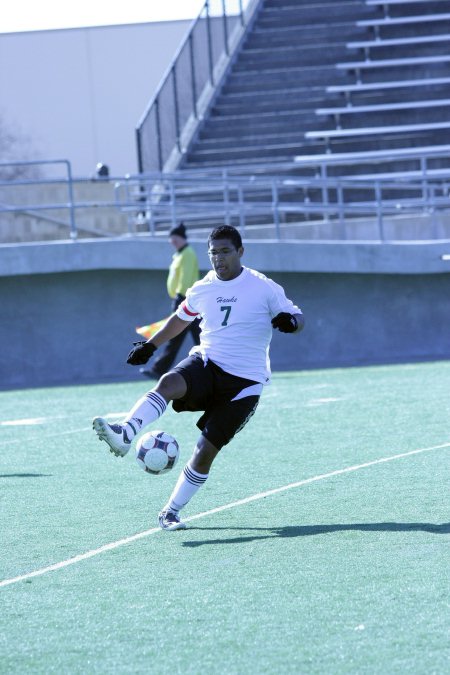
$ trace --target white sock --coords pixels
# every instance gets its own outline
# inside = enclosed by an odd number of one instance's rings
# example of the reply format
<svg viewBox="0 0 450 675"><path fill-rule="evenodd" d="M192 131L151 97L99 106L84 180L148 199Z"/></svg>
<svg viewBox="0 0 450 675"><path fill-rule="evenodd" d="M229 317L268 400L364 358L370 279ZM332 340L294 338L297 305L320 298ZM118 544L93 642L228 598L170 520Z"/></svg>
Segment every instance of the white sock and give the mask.
<svg viewBox="0 0 450 675"><path fill-rule="evenodd" d="M154 390L150 391L140 399L137 402L121 424L126 427L126 433L130 440L131 440L145 427L158 419L166 411L167 403L165 399L158 393Z"/></svg>
<svg viewBox="0 0 450 675"><path fill-rule="evenodd" d="M192 468L189 462L184 468L180 475L173 491L166 505L163 510L169 510L178 513L190 500L204 483L207 479L209 474L200 474Z"/></svg>

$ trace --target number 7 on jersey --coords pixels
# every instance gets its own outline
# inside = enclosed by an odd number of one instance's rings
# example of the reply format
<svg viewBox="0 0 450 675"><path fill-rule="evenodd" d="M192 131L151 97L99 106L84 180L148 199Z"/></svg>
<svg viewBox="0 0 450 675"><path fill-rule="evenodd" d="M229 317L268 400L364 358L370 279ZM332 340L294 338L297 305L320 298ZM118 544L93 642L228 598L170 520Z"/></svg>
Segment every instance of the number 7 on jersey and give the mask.
<svg viewBox="0 0 450 675"><path fill-rule="evenodd" d="M232 308L231 306L221 306L221 311L226 311L225 316L221 325L222 326L226 326L228 321L229 316Z"/></svg>

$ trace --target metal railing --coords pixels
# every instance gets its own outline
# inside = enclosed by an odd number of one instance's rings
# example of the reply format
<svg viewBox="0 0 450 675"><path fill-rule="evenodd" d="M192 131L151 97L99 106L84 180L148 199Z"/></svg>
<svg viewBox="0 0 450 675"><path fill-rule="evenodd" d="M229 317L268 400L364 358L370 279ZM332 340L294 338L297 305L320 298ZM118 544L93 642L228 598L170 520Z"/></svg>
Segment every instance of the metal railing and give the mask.
<svg viewBox="0 0 450 675"><path fill-rule="evenodd" d="M236 225L244 236L267 236L275 240L290 238L321 238L326 229L336 239L359 239L368 238L364 233L369 224L374 237L382 242L392 239L392 231L387 228L388 221L404 215L422 217L423 233L412 237L405 232L402 239L450 239L450 147L444 146L428 156L406 152L413 162L409 171L376 175L331 176L328 172L339 161L332 155L325 166L323 156L304 164L313 175L298 175L299 164L248 166L246 170L219 169L146 174L122 177L73 179L70 162L63 160L10 163L25 166L53 166L59 173L58 177L0 180L0 241L26 241L27 222L33 221L35 240L60 238L134 236L167 236L168 230L182 220L201 237L209 227L224 223ZM21 226L24 232L23 238L9 239L6 234ZM354 162L350 155L339 159L341 169ZM381 156L375 155L375 162L381 161ZM0 169L11 165L3 162ZM440 158L444 164L434 164Z"/></svg>
<svg viewBox="0 0 450 675"><path fill-rule="evenodd" d="M120 235L127 231L127 218L117 210L114 189L115 182L124 177L108 179L96 177L74 179L70 161L62 159L0 163L0 243L8 243L35 240L70 239L74 241L79 237L103 237ZM1 176L11 176L19 166L19 178L1 178ZM28 169L37 169L36 173Z"/></svg>
<svg viewBox="0 0 450 675"><path fill-rule="evenodd" d="M75 220L75 209L73 187L73 181L71 163L67 160L61 159L59 160L47 160L4 162L0 162L0 176L2 169L14 167L21 167L22 169L28 167L48 167L57 168L62 167L63 171L63 176L59 181L64 185L67 192L67 199L62 203L57 204L51 203L44 208L51 211L58 209L67 210L69 219L67 225L69 229L71 239L76 239L77 235L77 230ZM26 204L26 200L22 199L22 204L9 203L7 192L11 198L11 186L17 188L29 186L41 186L55 182L45 178L39 179L24 179L15 180L0 180L0 213L26 213L34 215L43 209L42 203L34 204ZM8 201L3 201L5 196Z"/></svg>
<svg viewBox="0 0 450 675"><path fill-rule="evenodd" d="M175 169L208 105L218 83L230 62L231 57L249 24L250 19L261 0L206 0L198 17L191 25L189 32L177 52L156 92L137 126L136 137L139 172L163 171L167 168Z"/></svg>
<svg viewBox="0 0 450 675"><path fill-rule="evenodd" d="M197 176L183 172L132 177L116 184L116 206L129 214L129 231L136 230L136 225L143 227L152 235L167 234L167 230L183 221L198 229L221 223L235 225L245 237L249 228L273 227L276 239L281 240L287 226L294 223L299 229L303 225L320 227L333 222L339 227L339 238L345 239L345 227L357 218L373 221L376 225L379 241L386 241L385 218L408 214L428 214L433 232L437 233L437 212L450 209L450 169L442 171L439 178L429 179L423 177L400 180L384 179L366 181L358 179L322 178L300 178L283 175L247 176L232 176L225 170L221 175Z"/></svg>
<svg viewBox="0 0 450 675"><path fill-rule="evenodd" d="M450 166L450 146L443 145L418 149L411 148L390 150L298 157L294 163L249 165L247 167L185 170L168 174L146 174L119 182L116 187L117 206L129 214L129 228L131 232L136 222L154 235L181 220L205 226L213 219L234 224L242 229L259 221L260 225L272 219L276 238L280 238L281 228L286 220L300 220L329 222L334 219L342 225L358 216L376 220L380 240L384 240L385 217L411 213L429 214L436 233L436 213L449 208Z"/></svg>

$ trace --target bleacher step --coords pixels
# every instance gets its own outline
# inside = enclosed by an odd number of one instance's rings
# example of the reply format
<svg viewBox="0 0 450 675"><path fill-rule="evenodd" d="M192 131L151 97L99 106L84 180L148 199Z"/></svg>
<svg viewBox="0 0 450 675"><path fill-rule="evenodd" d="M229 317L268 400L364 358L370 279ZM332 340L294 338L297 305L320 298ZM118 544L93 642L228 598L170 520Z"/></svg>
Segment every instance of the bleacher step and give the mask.
<svg viewBox="0 0 450 675"><path fill-rule="evenodd" d="M305 139L305 133L323 128L335 128L335 117L322 109L346 105L345 95L328 87L355 85L356 79L354 69L342 66L342 72L335 65L353 61L364 61L364 52L348 49L346 43L373 39L373 30L357 22L383 18L383 2L374 7L360 0L263 0L259 13L205 119L193 144L183 158L184 168L254 166L267 162L269 166L291 161L294 156L326 153L327 146L332 153L403 148L422 144L435 145L438 134L444 142L450 134L446 128L433 129L431 125L441 123L447 112L446 103L428 107L395 108L395 103L424 98L450 99L450 67L446 61L446 42L439 33L449 32L447 23L434 22L394 24L383 23L381 37L392 38L434 35L438 38L412 44L377 46L370 59L388 59L394 62L388 66L377 64L361 68L362 88L350 94L353 106L387 105L385 110L365 110L358 113L342 114L338 121L341 127L355 129L356 135L352 137ZM390 10L392 16L419 14L417 2ZM365 135L365 129L385 125L399 130L383 134ZM427 87L407 84L409 80L441 79ZM439 2L442 13L450 12L450 0ZM422 60L403 64L395 62L398 58ZM436 11L436 2L430 0L427 11ZM393 87L380 88L384 80L391 81ZM413 128L401 130L402 124ZM314 111L322 108L320 117Z"/></svg>

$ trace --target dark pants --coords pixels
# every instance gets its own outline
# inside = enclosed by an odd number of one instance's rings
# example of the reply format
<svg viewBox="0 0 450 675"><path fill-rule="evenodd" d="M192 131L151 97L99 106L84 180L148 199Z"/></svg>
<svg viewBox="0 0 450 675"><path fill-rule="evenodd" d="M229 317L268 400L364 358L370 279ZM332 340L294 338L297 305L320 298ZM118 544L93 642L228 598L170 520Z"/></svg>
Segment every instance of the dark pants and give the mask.
<svg viewBox="0 0 450 675"><path fill-rule="evenodd" d="M160 376L169 371L175 360L179 350L188 332L191 333L195 345L200 343L200 332L199 320L196 319L181 333L164 344L160 353L158 352L158 357L154 359L151 368L152 372ZM178 295L172 302L172 312L175 312L178 307L185 298L183 295Z"/></svg>
<svg viewBox="0 0 450 675"><path fill-rule="evenodd" d="M191 411L205 411L196 424L203 435L218 451L231 440L246 424L255 412L261 393L254 393L255 386L260 392L263 388L262 384L226 372L209 359L206 364L200 356L195 354L181 361L174 369L184 378L187 388L185 396L181 399L173 400L172 407L176 412Z"/></svg>

